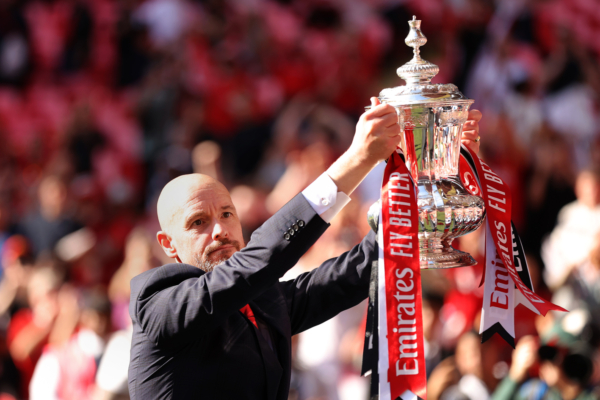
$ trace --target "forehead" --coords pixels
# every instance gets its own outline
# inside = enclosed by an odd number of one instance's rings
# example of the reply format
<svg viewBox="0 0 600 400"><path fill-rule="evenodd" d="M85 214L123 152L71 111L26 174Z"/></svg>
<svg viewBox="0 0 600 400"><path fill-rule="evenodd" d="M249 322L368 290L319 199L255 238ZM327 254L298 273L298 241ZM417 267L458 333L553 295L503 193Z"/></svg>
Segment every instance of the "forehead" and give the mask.
<svg viewBox="0 0 600 400"><path fill-rule="evenodd" d="M183 207L191 206L200 203L207 205L224 202L231 202L230 195L228 191L222 185L211 184L200 186L190 189L183 203Z"/></svg>
<svg viewBox="0 0 600 400"><path fill-rule="evenodd" d="M185 218L193 214L202 213L210 214L218 211L222 208L228 206L232 206L232 202L228 191L222 185L205 185L191 189L183 200L181 207L181 215Z"/></svg>

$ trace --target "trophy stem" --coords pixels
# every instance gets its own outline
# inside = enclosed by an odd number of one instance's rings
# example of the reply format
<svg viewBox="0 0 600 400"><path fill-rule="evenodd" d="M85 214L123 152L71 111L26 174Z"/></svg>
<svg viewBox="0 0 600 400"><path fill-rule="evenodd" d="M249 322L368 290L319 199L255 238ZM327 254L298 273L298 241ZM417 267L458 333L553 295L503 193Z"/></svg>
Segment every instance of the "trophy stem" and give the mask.
<svg viewBox="0 0 600 400"><path fill-rule="evenodd" d="M420 234L419 242L420 252L420 261L421 269L433 269L452 268L477 265L477 263L470 254L454 249L451 245L452 239L442 240L435 237L431 238L427 238Z"/></svg>

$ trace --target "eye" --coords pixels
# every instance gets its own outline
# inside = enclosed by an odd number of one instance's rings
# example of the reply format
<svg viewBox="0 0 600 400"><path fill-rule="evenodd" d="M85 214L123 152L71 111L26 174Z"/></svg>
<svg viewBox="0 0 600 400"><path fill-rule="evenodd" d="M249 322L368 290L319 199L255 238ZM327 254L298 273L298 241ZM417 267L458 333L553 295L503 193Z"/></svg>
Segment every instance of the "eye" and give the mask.
<svg viewBox="0 0 600 400"><path fill-rule="evenodd" d="M224 218L228 218L232 216L233 214L230 212L224 212L223 215Z"/></svg>
<svg viewBox="0 0 600 400"><path fill-rule="evenodd" d="M192 225L197 226L198 226L202 225L202 221L198 219L199 220L195 220L192 224Z"/></svg>

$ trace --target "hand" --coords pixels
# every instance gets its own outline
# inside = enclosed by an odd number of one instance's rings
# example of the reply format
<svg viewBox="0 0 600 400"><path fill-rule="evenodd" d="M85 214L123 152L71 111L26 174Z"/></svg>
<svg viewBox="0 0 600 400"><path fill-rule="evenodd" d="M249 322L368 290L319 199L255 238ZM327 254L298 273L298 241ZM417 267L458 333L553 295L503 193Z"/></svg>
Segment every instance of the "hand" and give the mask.
<svg viewBox="0 0 600 400"><path fill-rule="evenodd" d="M328 168L326 172L336 185L338 190L349 196L367 175L379 162L388 158L396 149L401 142L400 128L395 108L386 104L381 105L376 97L371 98L372 108L361 116L356 128L356 132L350 148Z"/></svg>
<svg viewBox="0 0 600 400"><path fill-rule="evenodd" d="M460 379L460 375L455 362L454 357L448 357L439 363L433 370L427 382L427 396L429 400L438 400L445 389L452 385L457 383Z"/></svg>
<svg viewBox="0 0 600 400"><path fill-rule="evenodd" d="M524 336L519 341L512 355L512 363L509 372L510 378L517 382L521 382L526 378L528 369L534 364L537 358L538 341L534 336Z"/></svg>
<svg viewBox="0 0 600 400"><path fill-rule="evenodd" d="M396 149L400 143L401 137L401 130L399 125L397 112L393 106L386 104L381 104L376 97L371 97L372 108L366 112L361 116L357 125L355 135L349 151L357 159L373 165L388 158Z"/></svg>
<svg viewBox="0 0 600 400"><path fill-rule="evenodd" d="M473 109L469 111L468 120L463 124L463 128L461 140L465 145L477 154L479 154L480 144L479 139L479 126L478 122L482 119L482 113L478 110Z"/></svg>
<svg viewBox="0 0 600 400"><path fill-rule="evenodd" d="M75 288L69 284L63 284L58 293L58 298L59 314L78 317L79 313L79 309L77 292Z"/></svg>

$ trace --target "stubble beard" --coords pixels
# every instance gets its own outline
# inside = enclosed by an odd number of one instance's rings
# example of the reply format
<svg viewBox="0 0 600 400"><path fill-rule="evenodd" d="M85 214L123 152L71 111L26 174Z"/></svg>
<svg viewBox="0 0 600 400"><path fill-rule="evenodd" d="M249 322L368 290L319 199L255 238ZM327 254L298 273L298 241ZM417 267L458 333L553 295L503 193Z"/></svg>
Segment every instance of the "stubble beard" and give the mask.
<svg viewBox="0 0 600 400"><path fill-rule="evenodd" d="M194 254L194 265L205 272L210 272L214 270L217 266L223 263L231 257L231 255L225 255L216 259L209 259L208 256L219 247L228 244L233 246L238 252L241 247L239 242L234 240L224 239L223 240L215 242L208 246L207 246L202 254Z"/></svg>

